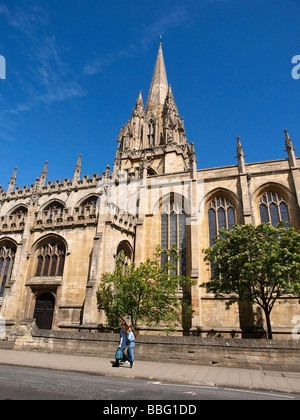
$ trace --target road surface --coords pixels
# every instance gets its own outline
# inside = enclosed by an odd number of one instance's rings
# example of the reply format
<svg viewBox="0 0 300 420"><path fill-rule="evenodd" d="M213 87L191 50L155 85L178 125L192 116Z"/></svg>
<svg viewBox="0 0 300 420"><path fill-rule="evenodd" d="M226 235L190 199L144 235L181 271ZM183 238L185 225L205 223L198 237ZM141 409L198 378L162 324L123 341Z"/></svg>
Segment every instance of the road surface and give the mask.
<svg viewBox="0 0 300 420"><path fill-rule="evenodd" d="M184 401L189 402L202 400L300 400L300 395L296 395L255 390L231 389L227 388L165 383L143 380L110 377L80 373L34 368L0 365L0 400L104 400L103 408L109 401L130 401L145 400L149 402L170 401Z"/></svg>

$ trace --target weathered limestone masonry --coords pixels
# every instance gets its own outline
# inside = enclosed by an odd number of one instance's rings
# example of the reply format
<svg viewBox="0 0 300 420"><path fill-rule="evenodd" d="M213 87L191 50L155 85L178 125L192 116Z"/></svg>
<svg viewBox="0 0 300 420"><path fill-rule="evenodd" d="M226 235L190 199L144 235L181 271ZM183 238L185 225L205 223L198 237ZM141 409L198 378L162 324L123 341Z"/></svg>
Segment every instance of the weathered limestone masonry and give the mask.
<svg viewBox="0 0 300 420"><path fill-rule="evenodd" d="M269 340L210 338L188 337L173 337L144 335L138 337L135 349L135 360L147 360L169 362L177 362L195 365L212 365L245 368L300 372L300 342L293 340ZM113 360L119 340L119 334L104 333L100 334L43 330L36 329L35 323L19 326L13 350L25 350L71 354L102 357Z"/></svg>
<svg viewBox="0 0 300 420"><path fill-rule="evenodd" d="M115 257L120 251L124 251L128 262L140 262L153 257L157 244L166 248L176 244L181 254L177 272L191 277L195 282L189 292L194 314L190 325L178 325L178 335L186 334L208 337L255 338L262 334L264 323L261 311L255 306L239 304L226 311L224 301L218 300L199 286L210 279L210 268L204 263L202 250L210 246L222 226L231 229L234 224L270 222L275 225L280 221L289 222L295 229L299 229L300 211L300 158L296 157L294 147L288 131L284 130L282 145L287 154L285 159L251 163L246 162L241 139L237 138L237 164L206 169L198 169L194 143L187 141L184 120L180 116L172 89L168 83L162 48L160 43L146 106L140 91L130 118L120 131L117 141L118 145L112 171L108 165L102 175L81 176L81 154L78 158L72 178L47 182L48 162L44 165L41 174L30 187L16 187L17 168L14 170L7 190L0 188L0 315L5 321L7 332L12 333L25 320L34 320L40 329L50 331L48 340L57 346L59 334L98 331L105 322L104 312L97 305L96 294L102 273L114 269ZM274 338L292 340L292 331L300 314L299 296L284 296L274 307L271 317ZM152 343L158 355L163 347L162 338L152 339ZM103 340L101 335L96 335L91 339L86 338L88 344ZM143 326L142 333L149 333L147 326ZM204 146L208 139L199 139ZM191 338L189 343L202 342ZM138 351L143 352L146 347L140 346ZM202 345L200 361L205 351ZM80 348L85 340L77 342Z"/></svg>

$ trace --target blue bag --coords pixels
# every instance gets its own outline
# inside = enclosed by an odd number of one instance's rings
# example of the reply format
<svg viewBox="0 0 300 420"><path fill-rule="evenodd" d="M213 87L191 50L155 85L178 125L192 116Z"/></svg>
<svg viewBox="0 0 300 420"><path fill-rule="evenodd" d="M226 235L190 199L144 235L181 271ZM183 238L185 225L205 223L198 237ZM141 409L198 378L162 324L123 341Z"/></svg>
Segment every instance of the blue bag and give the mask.
<svg viewBox="0 0 300 420"><path fill-rule="evenodd" d="M122 359L123 357L123 350L122 348L118 348L116 352L115 357L117 359Z"/></svg>

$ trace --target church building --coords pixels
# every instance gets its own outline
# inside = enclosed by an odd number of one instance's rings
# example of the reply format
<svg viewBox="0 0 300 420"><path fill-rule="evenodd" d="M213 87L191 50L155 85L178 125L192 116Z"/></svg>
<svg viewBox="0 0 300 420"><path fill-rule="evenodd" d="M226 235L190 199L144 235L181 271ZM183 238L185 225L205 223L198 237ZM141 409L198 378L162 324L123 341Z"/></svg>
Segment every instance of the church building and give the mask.
<svg viewBox="0 0 300 420"><path fill-rule="evenodd" d="M292 141L286 129L282 136L287 158L253 163L246 162L241 139L237 137L237 152L235 165L198 169L194 144L188 141L183 119L179 114L171 86L168 82L162 48L160 43L146 106L140 91L130 119L120 130L113 168L107 166L102 174L81 175L81 155L79 155L72 178L47 182L47 161L40 175L30 187L16 187L17 167L14 171L7 189L0 189L0 314L5 320L7 328L12 329L25 320L35 320L38 328L62 331L99 331L99 326L105 325L105 314L97 305L96 295L102 273L114 271L115 256L123 250L128 262L139 263L153 257L157 245L166 248L175 244L181 252L177 268L178 274L188 275L193 281L189 296L194 312L189 325L178 325L178 334L188 333L202 336L253 337L263 328L264 321L259 308L245 304L237 304L226 310L225 303L199 286L210 279L210 268L204 261L203 249L208 248L214 241L220 228L232 228L234 224L259 224L266 221L276 225L283 220L298 230L300 217L300 158L296 157ZM300 312L299 297L287 296L276 304L271 315L274 338L291 338L292 318ZM143 333L153 334L159 332L144 325Z"/></svg>

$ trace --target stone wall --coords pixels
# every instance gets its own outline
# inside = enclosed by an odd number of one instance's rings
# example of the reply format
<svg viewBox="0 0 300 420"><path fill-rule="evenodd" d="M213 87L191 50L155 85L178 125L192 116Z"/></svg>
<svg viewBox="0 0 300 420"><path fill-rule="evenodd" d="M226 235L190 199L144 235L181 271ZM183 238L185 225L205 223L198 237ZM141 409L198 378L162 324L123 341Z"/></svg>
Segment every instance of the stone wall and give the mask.
<svg viewBox="0 0 300 420"><path fill-rule="evenodd" d="M155 336L145 335L138 337L135 348L135 360L147 360L165 362L176 362L193 365L213 365L233 367L287 371L300 371L300 340L262 340L240 339L209 338L169 336ZM119 341L119 334L105 333L72 332L43 330L37 329L34 323L20 325L16 331L15 339L14 350L27 350L104 357L112 361Z"/></svg>

